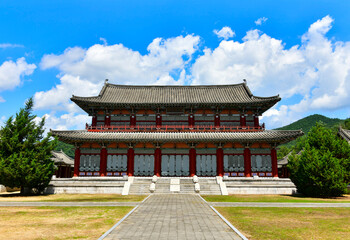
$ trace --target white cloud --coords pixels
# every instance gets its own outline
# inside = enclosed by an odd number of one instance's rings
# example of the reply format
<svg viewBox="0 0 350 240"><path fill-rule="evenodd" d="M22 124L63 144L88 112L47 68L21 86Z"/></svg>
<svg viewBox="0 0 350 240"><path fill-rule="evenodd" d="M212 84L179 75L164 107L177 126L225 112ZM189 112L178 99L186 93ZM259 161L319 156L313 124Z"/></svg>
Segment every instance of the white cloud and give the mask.
<svg viewBox="0 0 350 240"><path fill-rule="evenodd" d="M269 19L265 17L262 17L258 19L255 21L256 26L257 25L261 25L267 21Z"/></svg>
<svg viewBox="0 0 350 240"><path fill-rule="evenodd" d="M311 113L323 111L350 110L350 42L333 41L326 37L332 26L333 20L329 15L312 24L302 37L300 44L287 48L283 42L256 29L248 31L241 41L227 41L228 36L233 36L233 31L228 27L229 31L216 31L217 35L224 39L215 49L204 47L202 55L194 55L199 46L200 40L199 36L189 35L166 39L157 38L147 47L148 53L143 55L120 44L112 45L104 45L96 44L87 49L76 47L66 49L64 53L59 55L51 54L43 57L40 65L42 69L55 68L60 70L60 83L49 90L35 94L36 109L45 109L66 111L69 117L77 118L80 114L77 106L68 101L72 94L83 96L97 95L103 84L104 79L109 78L111 83L130 84L224 84L242 83L242 79L247 79L248 85L256 96L269 96L280 94L283 100L263 115L262 120L266 122L268 128L280 127ZM51 113L52 124L60 128L73 125ZM228 35L223 33L232 31Z"/></svg>
<svg viewBox="0 0 350 240"><path fill-rule="evenodd" d="M268 96L279 94L285 100L292 97L299 99L297 103L287 105L283 104L265 113L263 119L267 122L269 127L277 127L287 124L304 116L309 112L313 112L329 110L333 111L350 108L350 42L333 42L325 36L331 28L333 21L332 17L327 16L312 24L308 30L302 37L301 44L287 49L282 41L269 36L257 30L248 31L242 42L236 41L222 41L216 49L205 49L203 55L197 58L192 67L192 84L220 84L241 83L243 78L248 80L248 85L255 95Z"/></svg>
<svg viewBox="0 0 350 240"><path fill-rule="evenodd" d="M44 116L45 118L45 130L47 133L50 129L59 130L81 129L85 128L85 124L88 123L92 124L91 123L91 117L87 116L87 114L79 114L73 113L63 114L58 117L56 117L54 112L53 112L49 114L45 114L41 117L36 117L35 121L39 123Z"/></svg>
<svg viewBox="0 0 350 240"><path fill-rule="evenodd" d="M147 48L148 54L143 55L126 47L121 44L109 45L104 45L96 44L87 49L83 49L78 47L68 48L60 55L50 54L43 57L40 65L42 69L57 68L60 70L60 83L47 91L37 92L34 96L36 104L36 109L65 110L69 112L76 112L78 108L68 100L72 94L79 96L88 96L97 95L103 85L104 79L108 78L110 83L127 84L184 84L185 80L185 69L190 61L199 44L199 36L188 35L167 39L157 38L152 41Z"/></svg>
<svg viewBox="0 0 350 240"><path fill-rule="evenodd" d="M226 26L224 27L220 30L215 30L213 31L218 37L223 39L226 40L233 37L234 35L235 37L235 32L229 27Z"/></svg>
<svg viewBox="0 0 350 240"><path fill-rule="evenodd" d="M23 48L24 46L20 44L16 44L4 43L0 43L0 48Z"/></svg>
<svg viewBox="0 0 350 240"><path fill-rule="evenodd" d="M28 64L25 60L23 57L18 59L15 62L11 60L3 62L0 66L0 92L5 90L9 90L13 89L21 84L21 81L25 75L26 76L31 75L36 68L36 64ZM4 99L0 97L0 102L6 101Z"/></svg>

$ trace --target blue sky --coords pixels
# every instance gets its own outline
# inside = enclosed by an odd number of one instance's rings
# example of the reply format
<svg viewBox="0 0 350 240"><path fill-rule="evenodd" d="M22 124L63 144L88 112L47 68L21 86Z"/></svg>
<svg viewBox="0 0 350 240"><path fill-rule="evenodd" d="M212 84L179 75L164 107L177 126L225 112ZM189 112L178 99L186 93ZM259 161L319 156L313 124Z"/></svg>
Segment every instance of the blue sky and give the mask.
<svg viewBox="0 0 350 240"><path fill-rule="evenodd" d="M88 96L98 93L106 77L113 83L128 84L219 84L240 83L244 77L254 94L262 96L280 94L283 100L263 116L262 120L270 128L281 126L313 113L319 113L331 117L347 118L350 114L350 76L350 34L349 27L350 17L348 13L350 2L345 1L162 1L12 1L2 0L0 4L0 108L2 121L17 111L29 96L34 96L36 103L36 114L40 117L47 116L47 128L62 129L80 129L90 119L68 100L72 94Z"/></svg>

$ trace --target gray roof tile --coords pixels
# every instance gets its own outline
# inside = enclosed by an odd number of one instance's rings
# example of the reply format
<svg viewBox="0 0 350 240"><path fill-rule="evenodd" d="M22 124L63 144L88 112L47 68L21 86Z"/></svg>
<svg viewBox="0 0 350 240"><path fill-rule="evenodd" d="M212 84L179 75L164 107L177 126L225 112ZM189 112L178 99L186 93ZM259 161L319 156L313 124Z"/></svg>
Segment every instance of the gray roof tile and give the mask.
<svg viewBox="0 0 350 240"><path fill-rule="evenodd" d="M82 97L74 96L70 99L86 111L89 112L89 107L94 106L128 106L132 107L145 106L169 106L217 105L242 105L244 108L246 105L263 106L264 111L271 107L280 100L280 96L266 97L258 97L253 95L245 83L232 85L184 86L151 86L117 85L106 83L98 96L90 97Z"/></svg>
<svg viewBox="0 0 350 240"><path fill-rule="evenodd" d="M271 142L282 143L290 141L304 134L301 130L291 130L287 131L279 130L271 130L251 132L90 132L85 130L69 131L65 131L51 130L52 134L58 137L61 141L73 143L74 142L116 142L228 142L232 141L237 142L245 142L249 143L260 142Z"/></svg>
<svg viewBox="0 0 350 240"><path fill-rule="evenodd" d="M350 130L344 129L340 127L338 133L338 134L350 144Z"/></svg>

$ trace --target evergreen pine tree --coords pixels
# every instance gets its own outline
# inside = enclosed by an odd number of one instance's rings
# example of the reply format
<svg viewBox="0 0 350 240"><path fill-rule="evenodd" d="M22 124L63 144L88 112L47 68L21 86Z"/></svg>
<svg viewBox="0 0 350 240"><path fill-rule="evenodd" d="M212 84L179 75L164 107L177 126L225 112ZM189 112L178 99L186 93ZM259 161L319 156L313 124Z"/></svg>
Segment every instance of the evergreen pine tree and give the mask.
<svg viewBox="0 0 350 240"><path fill-rule="evenodd" d="M11 116L6 122L5 126L1 128L0 133L0 182L9 187L21 187L21 194L28 193L42 193L49 183L55 169L53 161L51 159L51 152L54 148L57 140L50 140L50 133L45 137L43 136L44 132L45 117L38 123L35 122L36 115L32 115L33 103L33 99L31 98L25 103L25 108L21 108L14 118Z"/></svg>
<svg viewBox="0 0 350 240"><path fill-rule="evenodd" d="M329 197L340 196L346 192L346 187L350 180L350 147L348 143L339 137L329 129L325 128L321 123L317 123L310 131L304 142L303 150L300 156L294 155L289 158L288 166L291 173L291 179L297 187L298 192L302 193L307 196L314 196Z"/></svg>

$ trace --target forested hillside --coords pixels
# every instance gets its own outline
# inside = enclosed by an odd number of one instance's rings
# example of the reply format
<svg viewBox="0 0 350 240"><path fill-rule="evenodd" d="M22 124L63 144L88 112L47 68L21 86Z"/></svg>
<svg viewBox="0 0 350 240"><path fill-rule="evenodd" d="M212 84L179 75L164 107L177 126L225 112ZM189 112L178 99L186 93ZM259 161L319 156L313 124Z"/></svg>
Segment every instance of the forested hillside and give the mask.
<svg viewBox="0 0 350 240"><path fill-rule="evenodd" d="M74 146L70 144L65 143L60 141L58 141L58 143L55 149L56 151L60 151L61 150L69 156L73 158L74 158L75 150Z"/></svg>
<svg viewBox="0 0 350 240"><path fill-rule="evenodd" d="M345 120L340 119L336 118L329 118L322 115L316 114L314 114L299 120L286 126L279 128L276 129L279 130L295 130L302 129L304 133L308 133L313 126L314 126L316 122L322 121L325 125L325 126L330 128L335 127L337 127L345 121Z"/></svg>

